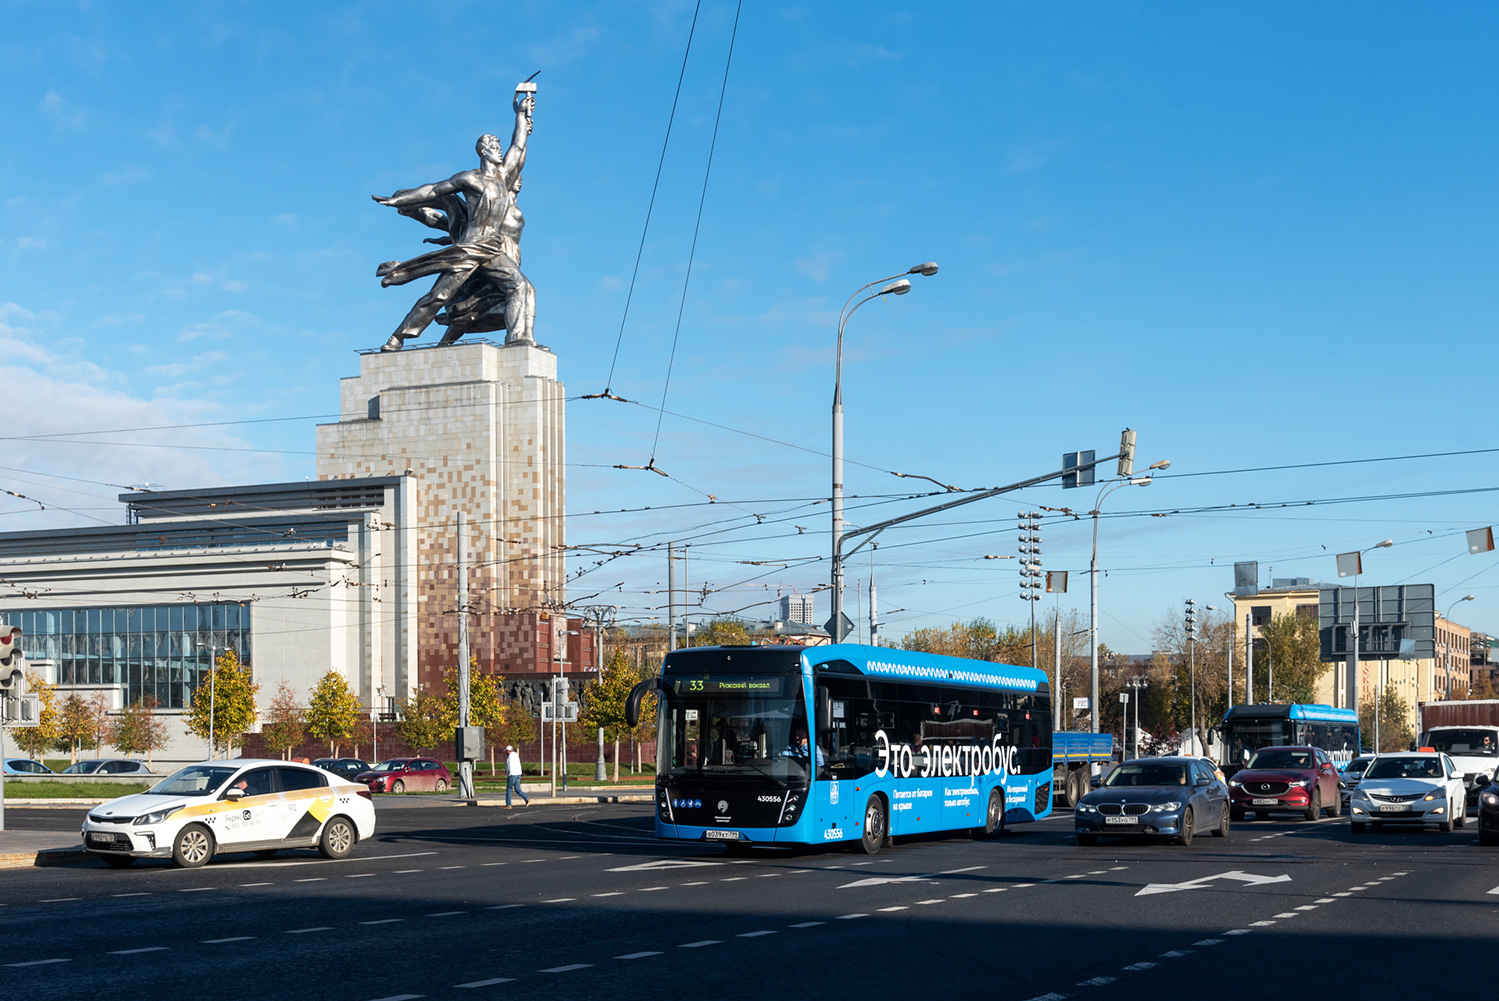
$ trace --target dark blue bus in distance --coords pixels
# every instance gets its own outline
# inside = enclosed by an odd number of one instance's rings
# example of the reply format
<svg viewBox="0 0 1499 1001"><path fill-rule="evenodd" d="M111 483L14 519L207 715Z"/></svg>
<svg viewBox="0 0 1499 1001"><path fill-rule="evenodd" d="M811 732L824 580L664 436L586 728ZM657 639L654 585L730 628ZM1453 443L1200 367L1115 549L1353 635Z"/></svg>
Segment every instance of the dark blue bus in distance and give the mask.
<svg viewBox="0 0 1499 1001"><path fill-rule="evenodd" d="M1050 815L1053 768L1049 687L1044 673L1030 668L855 644L822 646L737 646L692 648L668 652L659 677L642 683L631 693L626 714L638 721L643 701L654 693L658 702L656 833L661 839L721 841L742 852L755 844L800 845L842 842L874 854L894 835L962 830L993 835L1009 823L1029 821Z"/></svg>

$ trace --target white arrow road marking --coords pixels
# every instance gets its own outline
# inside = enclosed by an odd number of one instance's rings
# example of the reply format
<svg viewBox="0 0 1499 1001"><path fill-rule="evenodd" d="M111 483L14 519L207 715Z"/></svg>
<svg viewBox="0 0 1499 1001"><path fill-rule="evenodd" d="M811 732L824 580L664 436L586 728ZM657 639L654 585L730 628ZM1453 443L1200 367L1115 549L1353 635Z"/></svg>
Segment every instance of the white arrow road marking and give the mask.
<svg viewBox="0 0 1499 1001"><path fill-rule="evenodd" d="M913 882L933 879L939 876L973 871L988 867L980 865L930 874L925 874L900 877L872 877L841 885L839 889L871 886L888 884Z"/></svg>
<svg viewBox="0 0 1499 1001"><path fill-rule="evenodd" d="M626 872L659 870L721 865L725 863L717 861L689 860L681 859L661 859L655 861L613 868L605 870L611 872Z"/></svg>
<svg viewBox="0 0 1499 1001"><path fill-rule="evenodd" d="M1292 881L1288 873L1277 876L1260 876L1236 870L1174 884L1148 884L1134 895L1139 896L1207 888L1207 884L1216 879L1230 879L1254 885L1272 884Z"/></svg>

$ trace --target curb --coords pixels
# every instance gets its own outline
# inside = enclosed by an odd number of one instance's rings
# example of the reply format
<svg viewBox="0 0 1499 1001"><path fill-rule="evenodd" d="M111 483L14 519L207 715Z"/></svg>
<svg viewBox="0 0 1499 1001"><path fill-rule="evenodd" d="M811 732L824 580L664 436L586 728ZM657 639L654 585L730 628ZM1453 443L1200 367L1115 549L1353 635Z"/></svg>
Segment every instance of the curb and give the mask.
<svg viewBox="0 0 1499 1001"><path fill-rule="evenodd" d="M7 869L40 866L59 865L86 858L88 854L80 845L68 848L52 849L45 849L33 852L0 853L0 869Z"/></svg>
<svg viewBox="0 0 1499 1001"><path fill-rule="evenodd" d="M607 795L540 797L532 797L532 801L521 805L569 805L603 803L653 803L655 798L653 794L615 794ZM465 805L477 807L505 807L504 799L477 798L462 801Z"/></svg>
<svg viewBox="0 0 1499 1001"><path fill-rule="evenodd" d="M58 799L14 799L8 798L3 801L6 807L50 808L89 807L100 805L111 800L100 798Z"/></svg>

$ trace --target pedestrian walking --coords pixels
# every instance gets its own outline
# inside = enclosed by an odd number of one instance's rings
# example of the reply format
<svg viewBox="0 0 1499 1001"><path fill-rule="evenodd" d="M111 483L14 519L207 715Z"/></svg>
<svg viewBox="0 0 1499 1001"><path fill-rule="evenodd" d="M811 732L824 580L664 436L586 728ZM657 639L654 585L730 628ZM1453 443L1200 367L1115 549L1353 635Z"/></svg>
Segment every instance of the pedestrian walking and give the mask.
<svg viewBox="0 0 1499 1001"><path fill-rule="evenodd" d="M520 757L514 745L507 745L507 767L506 808L511 808L513 804L513 794L518 794L529 806L529 798L521 786L522 767Z"/></svg>

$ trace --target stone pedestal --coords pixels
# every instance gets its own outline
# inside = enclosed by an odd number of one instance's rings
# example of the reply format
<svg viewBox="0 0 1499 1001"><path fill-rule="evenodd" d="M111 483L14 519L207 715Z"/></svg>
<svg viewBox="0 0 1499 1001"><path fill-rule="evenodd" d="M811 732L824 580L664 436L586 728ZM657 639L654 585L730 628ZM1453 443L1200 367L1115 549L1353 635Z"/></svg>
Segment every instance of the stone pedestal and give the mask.
<svg viewBox="0 0 1499 1001"><path fill-rule="evenodd" d="M565 428L564 387L557 380L557 357L544 348L479 342L361 354L359 375L341 379L341 420L317 427L318 479L406 474L415 480L413 530L416 534L418 606L418 681L430 686L456 664L456 512L467 514L472 652L484 670L506 674L536 671L537 651L524 651L501 637L535 635L536 629L515 627L565 603Z"/></svg>

